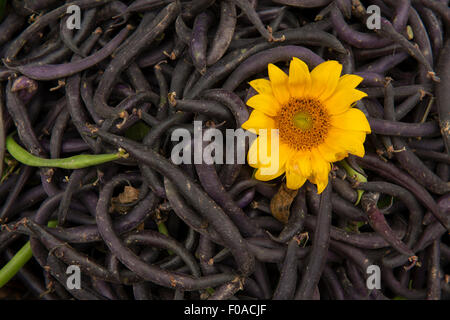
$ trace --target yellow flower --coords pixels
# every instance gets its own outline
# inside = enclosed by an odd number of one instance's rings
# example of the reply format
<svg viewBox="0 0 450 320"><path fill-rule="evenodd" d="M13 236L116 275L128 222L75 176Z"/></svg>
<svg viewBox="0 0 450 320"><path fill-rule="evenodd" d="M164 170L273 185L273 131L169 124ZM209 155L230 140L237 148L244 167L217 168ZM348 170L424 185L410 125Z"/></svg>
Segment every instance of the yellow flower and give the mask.
<svg viewBox="0 0 450 320"><path fill-rule="evenodd" d="M249 83L258 93L246 102L253 110L249 118L242 126L245 130L254 130L259 136L252 144L248 153L248 163L258 169L254 176L259 180L268 181L286 173L286 184L289 189L298 189L308 180L317 185L318 193L322 192L328 183L328 175L331 169L331 163L344 159L350 153L363 158L365 150L363 145L367 133L372 132L364 114L358 109L352 108L352 104L366 96L364 92L354 89L364 78L349 74L341 76L342 65L335 61L325 61L309 72L306 64L297 57L290 62L289 76L273 64L268 65L269 80L263 79L254 80ZM263 154L260 150L271 150L271 141L279 141L278 152L278 171L263 175L262 169L267 168L275 158L270 151ZM260 129L265 129L269 132L262 137Z"/></svg>

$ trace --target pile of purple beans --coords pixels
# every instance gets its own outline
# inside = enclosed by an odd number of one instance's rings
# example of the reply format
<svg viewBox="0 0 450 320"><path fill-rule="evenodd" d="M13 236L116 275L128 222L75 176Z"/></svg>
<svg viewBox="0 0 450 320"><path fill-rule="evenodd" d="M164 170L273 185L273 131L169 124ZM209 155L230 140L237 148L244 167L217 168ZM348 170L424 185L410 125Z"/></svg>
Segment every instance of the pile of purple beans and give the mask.
<svg viewBox="0 0 450 320"><path fill-rule="evenodd" d="M0 290L0 299L224 300L301 299L341 300L382 299L450 299L450 39L450 10L447 0L138 0L108 1L7 0L0 26L0 172L0 268L6 265L29 240L32 256ZM366 114L372 129L365 142L366 156L345 159L355 176L339 163L334 164L326 190L319 195L314 184L306 183L292 199L284 199L289 214L286 224L272 216L271 200L283 190L283 177L266 182L253 179L253 168L245 164L174 164L171 158L173 131L182 127L193 133L195 120L206 128L237 129L249 118L246 100L255 93L247 83L253 79L267 77L267 65L272 62L285 69L293 56L302 59L311 69L325 60L338 60L343 66L343 72L363 76L360 88L369 95L355 105ZM75 169L29 166L13 158L5 148L5 138L14 132L16 141L28 152L45 160L81 155L113 153L122 148L129 157L107 163ZM79 268L80 282L78 288L70 287L72 266Z"/></svg>

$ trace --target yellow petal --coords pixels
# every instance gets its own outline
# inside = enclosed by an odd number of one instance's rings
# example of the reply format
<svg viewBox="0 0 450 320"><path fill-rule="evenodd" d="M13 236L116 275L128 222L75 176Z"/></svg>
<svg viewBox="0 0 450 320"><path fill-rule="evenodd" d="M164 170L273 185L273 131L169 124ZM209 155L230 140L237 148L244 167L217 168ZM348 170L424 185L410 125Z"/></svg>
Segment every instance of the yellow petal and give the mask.
<svg viewBox="0 0 450 320"><path fill-rule="evenodd" d="M297 164L296 161L290 161L295 157L291 157L286 164L286 185L288 189L294 190L299 189L306 181L306 177L301 174L300 169Z"/></svg>
<svg viewBox="0 0 450 320"><path fill-rule="evenodd" d="M250 86L252 86L258 93L263 94L273 95L273 91L272 88L271 83L269 80L265 79L257 79L249 82Z"/></svg>
<svg viewBox="0 0 450 320"><path fill-rule="evenodd" d="M249 165L255 168L262 166L262 163L267 161L266 158L260 159L265 155L263 155L258 151L260 150L268 147L269 143L270 142L264 139L260 139L260 137L257 137L252 143L249 149L247 156L247 160Z"/></svg>
<svg viewBox="0 0 450 320"><path fill-rule="evenodd" d="M355 102L367 96L367 94L361 91L354 89L344 89L336 91L329 99L327 99L324 103L326 107L329 114L334 115L340 114L350 109L351 105Z"/></svg>
<svg viewBox="0 0 450 320"><path fill-rule="evenodd" d="M364 131L370 134L371 129L367 119L363 112L356 108L351 108L343 113L336 115L331 116L331 125L335 127L347 130L351 130Z"/></svg>
<svg viewBox="0 0 450 320"><path fill-rule="evenodd" d="M328 137L335 147L342 151L345 151L349 153L354 154L360 157L363 157L365 152L363 142L364 144L366 133L362 131L355 131L345 130L333 127L330 127L328 134Z"/></svg>
<svg viewBox="0 0 450 320"><path fill-rule="evenodd" d="M247 104L249 106L256 110L257 110L264 113L269 116L276 116L280 108L280 106L277 100L274 96L265 94L258 94L248 99Z"/></svg>
<svg viewBox="0 0 450 320"><path fill-rule="evenodd" d="M290 171L286 171L286 184L287 188L292 190L296 190L302 187L306 181L306 178L302 176L296 171L297 172Z"/></svg>
<svg viewBox="0 0 450 320"><path fill-rule="evenodd" d="M270 174L264 173L264 168L258 168L255 173L254 178L261 181L267 181L272 180L280 176L285 172L284 168L280 168L276 173L272 174Z"/></svg>
<svg viewBox="0 0 450 320"><path fill-rule="evenodd" d="M337 88L336 86L336 91L343 89L353 89L357 87L363 80L364 79L360 76L351 74L346 74L342 76L341 76L338 83Z"/></svg>
<svg viewBox="0 0 450 320"><path fill-rule="evenodd" d="M260 167L267 167L273 165L274 160L279 159L279 162L282 162L282 153L289 151L286 144L279 143L278 130L273 130L271 129L266 131L260 130L259 135L253 142L250 147L248 152L247 159L250 166L259 168Z"/></svg>
<svg viewBox="0 0 450 320"><path fill-rule="evenodd" d="M323 158L317 150L313 149L311 152L311 158L314 163L312 175L308 179L313 183L317 185L317 190L319 195L324 190L328 183L328 175L331 169L331 164L323 159Z"/></svg>
<svg viewBox="0 0 450 320"><path fill-rule="evenodd" d="M242 124L242 128L247 130L254 129L257 135L259 131L261 129L270 129L268 130L275 128L275 123L274 119L273 119L262 112L257 110L253 110L250 115L248 120Z"/></svg>
<svg viewBox="0 0 450 320"><path fill-rule="evenodd" d="M287 103L290 98L289 85L288 81L289 79L285 72L273 64L268 64L268 72L272 87L274 95L281 105Z"/></svg>
<svg viewBox="0 0 450 320"><path fill-rule="evenodd" d="M288 147L290 146L281 143L279 146L279 151L276 155L272 152L268 152L270 155L270 164L262 164L258 169L255 174L255 178L262 181L268 181L274 179L284 173L286 169L286 163L291 156L294 151ZM275 140L273 139L270 141L272 142Z"/></svg>
<svg viewBox="0 0 450 320"><path fill-rule="evenodd" d="M339 161L347 157L349 155L348 154L345 150L341 150L331 143L327 143L326 139L325 142L316 147L317 148L319 152L324 159L329 162L334 162Z"/></svg>
<svg viewBox="0 0 450 320"><path fill-rule="evenodd" d="M309 151L296 151L288 161L287 166L288 167L299 172L299 174L305 177L307 177L311 174L312 170L311 156Z"/></svg>
<svg viewBox="0 0 450 320"><path fill-rule="evenodd" d="M316 67L311 71L311 88L310 92L311 96L319 98L322 100L325 100L331 96L337 87L342 69L342 65L336 61L327 61L322 63Z"/></svg>
<svg viewBox="0 0 450 320"><path fill-rule="evenodd" d="M303 61L295 57L294 57L290 64L289 75L289 88L291 96L299 98L303 97L304 94L309 92L311 84L311 79L308 67Z"/></svg>

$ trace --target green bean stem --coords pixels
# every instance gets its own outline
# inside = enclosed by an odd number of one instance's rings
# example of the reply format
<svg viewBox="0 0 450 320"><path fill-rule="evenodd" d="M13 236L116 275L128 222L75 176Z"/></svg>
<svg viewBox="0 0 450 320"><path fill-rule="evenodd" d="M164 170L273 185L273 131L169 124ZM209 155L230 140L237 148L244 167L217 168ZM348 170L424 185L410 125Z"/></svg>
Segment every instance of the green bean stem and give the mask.
<svg viewBox="0 0 450 320"><path fill-rule="evenodd" d="M349 176L360 182L367 182L367 178L366 177L355 170L344 160L343 160L338 163L345 169L345 170ZM356 203L355 201L355 205L356 207L359 203L364 192L363 190L357 189L358 197Z"/></svg>
<svg viewBox="0 0 450 320"><path fill-rule="evenodd" d="M31 154L19 145L13 138L13 134L10 134L6 140L6 148L11 155L13 157L18 161L28 166L41 167L51 167L67 169L78 169L101 164L119 159L129 157L122 149L118 153L110 154L96 154L98 155L86 154L78 155L66 158L49 159L41 158Z"/></svg>
<svg viewBox="0 0 450 320"><path fill-rule="evenodd" d="M29 240L12 258L4 267L0 269L0 288L1 288L12 279L23 266L30 260L32 256L32 252ZM52 220L48 222L48 227L57 227L57 220Z"/></svg>

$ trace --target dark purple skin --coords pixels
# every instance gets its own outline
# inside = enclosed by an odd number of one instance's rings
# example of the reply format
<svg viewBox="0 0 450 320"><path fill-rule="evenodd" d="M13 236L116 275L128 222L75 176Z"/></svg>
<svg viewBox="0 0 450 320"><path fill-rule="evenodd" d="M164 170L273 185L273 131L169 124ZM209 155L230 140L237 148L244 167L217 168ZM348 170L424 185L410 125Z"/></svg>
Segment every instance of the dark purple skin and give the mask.
<svg viewBox="0 0 450 320"><path fill-rule="evenodd" d="M439 19L432 10L419 6L416 7L416 8L428 32L429 39L431 43L433 56L434 58L434 62L437 62L439 55L444 43L443 36L443 32L442 25Z"/></svg>
<svg viewBox="0 0 450 320"><path fill-rule="evenodd" d="M339 38L355 47L368 49L369 48L380 48L389 45L391 42L391 40L381 38L376 36L372 34L362 33L352 29L345 21L343 16L339 9L336 7L332 9L330 17L334 27L334 29L337 33Z"/></svg>
<svg viewBox="0 0 450 320"><path fill-rule="evenodd" d="M129 65L129 61L136 57L142 52L144 48L151 44L173 21L179 11L178 3L171 3L159 12L158 16L151 19L149 15L139 26L133 34L135 37L127 45L124 49L118 51L115 55L115 57L108 66L102 76L94 96L94 109L101 117L110 118L116 116L108 105L107 101L116 82L121 72Z"/></svg>
<svg viewBox="0 0 450 320"><path fill-rule="evenodd" d="M247 0L232 0L246 15L248 18L256 28L261 35L268 41L270 42L275 41L283 41L283 38L274 38L273 36L264 25L255 10L250 4Z"/></svg>
<svg viewBox="0 0 450 320"><path fill-rule="evenodd" d="M206 64L208 66L212 65L218 61L225 53L227 51L228 47L232 40L236 25L236 8L234 4L230 1L220 1L220 10L221 14L220 17L220 21L216 31L216 34L212 42L211 46L207 55L207 59Z"/></svg>
<svg viewBox="0 0 450 320"><path fill-rule="evenodd" d="M136 61L139 67L139 68L143 68L147 67L152 66L163 60L167 59L168 56L172 50L174 46L174 41L172 40L167 40L169 41L164 41L158 48L144 53L140 56L138 57Z"/></svg>
<svg viewBox="0 0 450 320"><path fill-rule="evenodd" d="M192 64L185 59L186 58L182 58L178 60L175 66L173 76L171 79L169 92L174 98L179 99L183 98L184 94L183 93L183 88L186 84L186 82L190 75L192 70Z"/></svg>
<svg viewBox="0 0 450 320"><path fill-rule="evenodd" d="M54 293L48 292L44 285L43 281L34 274L32 269L28 266L24 266L18 271L17 276L23 284L33 292L34 296L41 298L45 300L58 300L58 297ZM5 251L5 255L8 260L12 259L15 253L13 250L9 249Z"/></svg>
<svg viewBox="0 0 450 320"><path fill-rule="evenodd" d="M99 136L105 141L113 144L117 147L122 147L135 157L138 160L151 167L170 179L178 188L181 193L190 200L190 202L208 221L217 231L230 248L242 274L246 274L253 269L254 259L244 247L242 238L239 233L236 227L229 219L221 209L217 207L211 199L190 178L177 167L173 165L160 155L152 150L147 150L135 145L132 141L106 132L99 131L94 134Z"/></svg>
<svg viewBox="0 0 450 320"><path fill-rule="evenodd" d="M77 43L82 40L84 40L81 33L75 37L73 36L72 31L66 27L67 19L63 18L60 23L60 37L64 44L66 46L75 53L83 57L87 57L79 48ZM93 28L95 23L97 8L87 10L84 14L83 19L83 25L79 28L84 30L88 28L88 30Z"/></svg>
<svg viewBox="0 0 450 320"><path fill-rule="evenodd" d="M97 16L98 21L109 20L114 20L110 23L109 21L108 30L112 30L114 28L122 25L126 23L130 17L130 13L127 11L128 7L123 2L119 1L112 1L99 9Z"/></svg>
<svg viewBox="0 0 450 320"><path fill-rule="evenodd" d="M381 272L382 278L386 283L387 286L397 295L399 295L408 299L416 300L417 299L424 299L426 296L426 290L421 290L413 289L411 290L406 287L402 286L400 282L394 277L393 269L387 267L383 267Z"/></svg>
<svg viewBox="0 0 450 320"><path fill-rule="evenodd" d="M426 227L420 238L414 247L415 251L420 251L427 247L435 240L440 238L446 231L446 230L439 221L434 221ZM438 199L437 203L442 212L448 215L450 206L450 198L449 194L443 196Z"/></svg>
<svg viewBox="0 0 450 320"><path fill-rule="evenodd" d="M440 268L440 240L435 240L428 250L428 269L427 294L427 300L441 300L441 278L442 276Z"/></svg>
<svg viewBox="0 0 450 320"><path fill-rule="evenodd" d="M24 218L16 224L16 230L19 232L32 235L48 249L46 250L51 250L55 256L60 257L65 262L69 264L72 263L76 263L85 272L100 279L103 279L109 281L115 281L114 277L102 266L94 262L86 255L77 251L50 234L41 226L28 218Z"/></svg>
<svg viewBox="0 0 450 320"><path fill-rule="evenodd" d="M256 260L261 262L276 263L281 263L285 256L285 248L269 248L257 245L247 241L247 246L251 253L255 256ZM309 252L309 248L304 248L298 247L296 252L297 258L301 259L306 257Z"/></svg>
<svg viewBox="0 0 450 320"><path fill-rule="evenodd" d="M424 56L428 61L433 66L433 58L431 45L429 37L424 25L418 13L415 9L411 8L409 15L409 22L414 34L414 41L416 42Z"/></svg>
<svg viewBox="0 0 450 320"><path fill-rule="evenodd" d="M390 40L399 44L414 58L425 68L426 72L426 76L430 78L435 82L439 82L439 78L436 76L432 66L430 62L420 50L410 42L401 34L397 32L389 21L385 19L381 19L381 27L379 30L375 30L377 33Z"/></svg>
<svg viewBox="0 0 450 320"><path fill-rule="evenodd" d="M212 286L216 286L232 279L234 275L230 274L219 274L210 276L196 277L190 275L170 272L153 265L148 264L134 254L117 235L113 232L111 218L108 213L109 202L114 190L115 186L122 182L123 178L119 175L105 185L101 192L97 206L97 214L96 219L99 232L111 251L120 261L141 278L169 288L179 287L185 290L196 290Z"/></svg>
<svg viewBox="0 0 450 320"><path fill-rule="evenodd" d="M228 194L223 186L215 169L214 165L209 165L204 163L202 164L196 164L195 166L200 182L204 189L208 194L218 205L222 207L224 211L240 229L243 236L257 235L261 235L265 236L266 234L253 223L244 212L244 211L237 206L232 197Z"/></svg>
<svg viewBox="0 0 450 320"><path fill-rule="evenodd" d="M70 115L66 109L63 109L55 121L54 125L52 129L50 141L50 158L60 158L61 152L61 148L63 137L64 132L67 126L70 119Z"/></svg>
<svg viewBox="0 0 450 320"><path fill-rule="evenodd" d="M31 153L37 156L46 157L46 155L39 142L35 132L27 109L18 96L17 93L11 91L12 83L12 79L10 79L6 88L6 103L7 109L17 128L17 132L20 139L23 143L26 149ZM40 168L40 176L42 184L47 193L50 195L57 193L59 189L50 178L49 174L45 168Z"/></svg>
<svg viewBox="0 0 450 320"><path fill-rule="evenodd" d="M408 58L408 54L404 52L400 52L395 54L383 57L367 65L361 67L356 71L359 72L370 72L382 74L385 74L388 70L393 68L400 63Z"/></svg>
<svg viewBox="0 0 450 320"><path fill-rule="evenodd" d="M449 8L447 3L443 2L436 1L430 0L414 0L412 1L417 2L430 9L434 12L438 14L444 21L447 26L450 26L450 8Z"/></svg>
<svg viewBox="0 0 450 320"><path fill-rule="evenodd" d="M296 247L298 247L297 239L293 238L289 241L286 253L280 273L280 277L272 298L274 300L291 300L294 296L297 282L298 272L297 273L298 260L296 256Z"/></svg>
<svg viewBox="0 0 450 320"><path fill-rule="evenodd" d="M331 34L324 31L319 28L312 26L299 27L299 28L283 30L282 31L274 32L274 36L279 37L285 37L283 44L320 46L327 47L339 53L343 54L347 54L347 50L344 46L336 37Z"/></svg>
<svg viewBox="0 0 450 320"><path fill-rule="evenodd" d="M176 20L175 23L175 29L176 33L180 40L184 42L185 44L189 45L192 39L192 29L188 28L181 15L179 15Z"/></svg>
<svg viewBox="0 0 450 320"><path fill-rule="evenodd" d="M151 209L155 208L157 204L156 198L153 194L149 194L125 216L119 218L114 221L114 229L119 235L133 230L150 216ZM88 243L100 241L101 237L95 225L81 225L83 226L78 226L66 228L47 228L47 231L62 240L69 243Z"/></svg>
<svg viewBox="0 0 450 320"><path fill-rule="evenodd" d="M171 107L179 111L188 112L192 112L201 114L213 119L217 119L219 121L225 121L228 123L235 123L234 118L230 111L224 106L220 103L215 101L209 100L200 100L182 99L180 100L176 100L171 102Z"/></svg>
<svg viewBox="0 0 450 320"><path fill-rule="evenodd" d="M29 65L13 67L13 70L17 71L35 80L52 80L59 79L70 76L93 66L111 55L118 46L127 36L130 30L130 27L126 27L113 39L103 48L90 56L77 61L74 61L66 64L54 65Z"/></svg>
<svg viewBox="0 0 450 320"><path fill-rule="evenodd" d="M332 188L329 183L321 194L316 228L313 237L313 242L310 253L308 257L300 283L295 294L295 298L301 300L310 299L312 298L316 287L319 281L326 263L326 258L330 240L331 216L332 207L331 204L331 196Z"/></svg>
<svg viewBox="0 0 450 320"><path fill-rule="evenodd" d="M386 182L380 181L370 181L372 182L359 183L357 187L355 185L355 188L368 191L381 193L390 195L399 199L408 209L409 213L409 217L407 234L404 240L407 246L412 247L416 242L420 235L422 229L423 217L423 211L421 207L417 201L411 193L405 189L397 185Z"/></svg>
<svg viewBox="0 0 450 320"><path fill-rule="evenodd" d="M233 297L233 295L237 292L242 289L242 281L244 280L239 277L236 277L236 278L228 282L217 288L213 294L207 299L210 300L228 300ZM250 280L251 282L251 279L247 279Z"/></svg>
<svg viewBox="0 0 450 320"><path fill-rule="evenodd" d="M392 139L395 150L405 150L401 152L395 152L395 157L399 162L401 167L405 170L420 183L432 192L441 195L446 193L450 191L450 183L441 179L421 161L421 160L407 145L404 140L398 137L392 137Z"/></svg>
<svg viewBox="0 0 450 320"><path fill-rule="evenodd" d="M213 16L208 12L203 12L196 16L193 26L191 39L189 44L190 54L194 65L198 71L203 75L206 71L206 64L207 44L208 40L207 37L207 33L213 21Z"/></svg>
<svg viewBox="0 0 450 320"><path fill-rule="evenodd" d="M421 85L409 85L394 87L394 95L395 99L406 97L416 93L420 93L424 94L432 89L431 85L426 84ZM384 97L384 88L376 87L371 88L362 88L359 90L366 92L369 98L379 98Z"/></svg>
<svg viewBox="0 0 450 320"><path fill-rule="evenodd" d="M202 273L206 275L213 274L218 272L217 267L209 262L213 260L215 249L216 249L216 245L206 237L201 235L199 239L198 245L195 253L199 260L200 266Z"/></svg>
<svg viewBox="0 0 450 320"><path fill-rule="evenodd" d="M0 25L0 45L2 45L10 40L14 35L17 32L24 26L26 22L25 18L20 16L13 12L10 12L5 18Z"/></svg>
<svg viewBox="0 0 450 320"><path fill-rule="evenodd" d="M368 119L371 129L373 133L393 136L408 137L433 137L439 135L439 126L436 122L432 121L428 121L423 123L415 123L397 122L389 120L385 120L369 117Z"/></svg>
<svg viewBox="0 0 450 320"><path fill-rule="evenodd" d="M426 29L419 15L415 9L411 8L409 16L409 23L413 32L415 41L424 57L431 66L433 66L433 55L431 43ZM419 83L425 83L430 81L427 70L425 65L419 65Z"/></svg>
<svg viewBox="0 0 450 320"><path fill-rule="evenodd" d="M399 252L408 256L411 257L415 256L415 253L402 241L397 236L388 224L383 215L377 207L377 203L379 198L379 193L369 192L365 192L361 199L362 206L368 215L369 219L369 223L372 228L378 233L395 249Z"/></svg>
<svg viewBox="0 0 450 320"><path fill-rule="evenodd" d="M441 79L440 83L436 84L436 93L435 91L437 111L439 116L439 121L440 129L446 148L448 154L450 151L450 104L449 106L450 97L450 40L447 39L439 57L437 68L439 70L438 74Z"/></svg>
<svg viewBox="0 0 450 320"><path fill-rule="evenodd" d="M331 295L334 300L345 300L345 294L344 290L341 285L337 276L333 269L328 265L326 265L323 272L322 278L324 282L327 287L328 294L332 294Z"/></svg>
<svg viewBox="0 0 450 320"><path fill-rule="evenodd" d="M273 2L278 3L284 5L297 7L302 8L312 8L321 7L327 5L332 1L330 0L273 0Z"/></svg>
<svg viewBox="0 0 450 320"><path fill-rule="evenodd" d="M20 193L33 172L34 171L31 167L25 166L18 177L17 181L13 189L9 192L7 197L1 209L0 214L0 222L4 223L9 221L10 211L17 200Z"/></svg>
<svg viewBox="0 0 450 320"><path fill-rule="evenodd" d="M254 199L256 192L254 188L251 188L249 189L243 193L242 197L236 200L236 205L241 208L244 208L248 206Z"/></svg>
<svg viewBox="0 0 450 320"><path fill-rule="evenodd" d="M127 7L126 12L132 12L147 11L154 8L161 6L166 5L174 1L172 0L138 0L134 1Z"/></svg>
<svg viewBox="0 0 450 320"><path fill-rule="evenodd" d="M406 25L408 21L408 16L410 12L411 8L411 0L402 0L398 1L388 0L389 1L385 1L390 5L396 6L395 7L395 15L392 21L394 27L398 32L403 33L405 30Z"/></svg>
<svg viewBox="0 0 450 320"><path fill-rule="evenodd" d="M246 106L242 100L234 93L230 90L222 89L209 89L211 90L204 91L201 96L206 99L215 101L221 103L228 108L233 115L236 123L236 127L240 128L244 122L248 120L249 112Z"/></svg>
<svg viewBox="0 0 450 320"><path fill-rule="evenodd" d="M361 166L375 171L381 176L397 183L403 186L416 196L419 201L432 212L435 217L448 229L450 230L450 221L445 217L436 203L427 190L416 181L409 175L390 163L385 163L376 156L367 154L362 158L350 156L350 161L354 161Z"/></svg>
<svg viewBox="0 0 450 320"><path fill-rule="evenodd" d="M358 197L357 192L352 188L350 183L347 181L336 176L333 176L331 180L332 185L335 192L344 199L352 203L356 202Z"/></svg>
<svg viewBox="0 0 450 320"><path fill-rule="evenodd" d="M274 63L289 60L293 57L297 57L307 63L312 68L324 61L324 60L310 50L304 47L287 45L280 47L269 49L256 54L250 57L241 64L227 79L223 86L224 90L234 91L237 86L245 80L260 72L265 71L268 63Z"/></svg>
<svg viewBox="0 0 450 320"><path fill-rule="evenodd" d="M367 256L362 250L335 240L330 240L330 250L337 254L341 257L350 260L357 266L359 270L366 274L367 268L373 264L372 259Z"/></svg>
<svg viewBox="0 0 450 320"><path fill-rule="evenodd" d="M173 251L184 263L189 268L189 272L195 277L200 277L201 275L200 267L194 257L192 253L181 243L171 237L162 234L157 231L149 230L135 230L127 235L124 240L124 244L128 246L135 245L142 245L164 249Z"/></svg>
<svg viewBox="0 0 450 320"><path fill-rule="evenodd" d="M382 74L373 72L354 72L353 74L359 75L359 76L363 77L363 81L362 81L361 85L365 86L376 87L380 87L384 86L385 80L385 78Z"/></svg>
<svg viewBox="0 0 450 320"><path fill-rule="evenodd" d="M277 237L271 236L271 239L277 242L284 243L289 242L289 238L290 239L294 237L302 231L305 223L305 219L307 211L306 202L305 191L304 189L299 191L292 204L290 209L290 213L287 224L283 228L280 232Z"/></svg>
<svg viewBox="0 0 450 320"><path fill-rule="evenodd" d="M355 58L359 61L361 61L376 58L394 54L395 53L403 50L402 47L395 43L382 48L374 49L354 49L353 52L355 56Z"/></svg>
<svg viewBox="0 0 450 320"><path fill-rule="evenodd" d="M54 255L49 255L46 259L45 265L48 269L48 273L52 275L59 283L61 291L54 290L57 292L61 299L71 299L72 297L79 300L106 300L106 298L99 294L86 283L83 280L81 283L81 288L78 290L65 290L67 284L68 278L68 273L66 275L67 265L61 261ZM54 280L50 280L52 282L52 286L56 286L53 283ZM68 292L70 292L70 294L67 298Z"/></svg>
<svg viewBox="0 0 450 320"><path fill-rule="evenodd" d="M164 179L165 191L170 204L174 210L175 214L191 228L195 230L202 235L214 242L221 245L224 244L222 240L215 230L214 228L205 225L205 221L195 212L187 205L185 200L181 196L175 188L172 182L171 183L168 179Z"/></svg>
<svg viewBox="0 0 450 320"><path fill-rule="evenodd" d="M404 100L401 104L397 105L395 109L395 116L396 120L400 120L406 116L419 102L421 99L422 95L419 91Z"/></svg>
<svg viewBox="0 0 450 320"><path fill-rule="evenodd" d="M368 232L360 233L348 231L345 231L339 228L332 226L330 230L330 238L334 240L339 241L358 248L365 249L378 249L390 247L390 245L379 233L375 232ZM309 232L314 233L316 226L317 222L317 218L312 215L307 215L305 221L305 229ZM404 226L398 226L394 224L393 226L394 232L397 237L401 239L405 236L406 230Z"/></svg>
<svg viewBox="0 0 450 320"><path fill-rule="evenodd" d="M187 21L193 19L200 13L204 11L208 8L215 3L215 0L192 0L187 3L183 3L182 13L182 17Z"/></svg>
<svg viewBox="0 0 450 320"><path fill-rule="evenodd" d="M443 153L431 150L421 149L412 149L413 152L421 158L428 159L435 161L444 163L448 165L450 165L450 155L446 153Z"/></svg>
<svg viewBox="0 0 450 320"><path fill-rule="evenodd" d="M67 8L71 5L78 5L82 9L87 8L91 8L95 7L100 6L108 2L110 0L89 1L91 0L80 0L65 4L49 12L41 17L23 31L14 41L8 48L4 56L12 60L17 56L17 55L26 42L35 37L37 33L51 23L59 19L63 15L67 12Z"/></svg>

